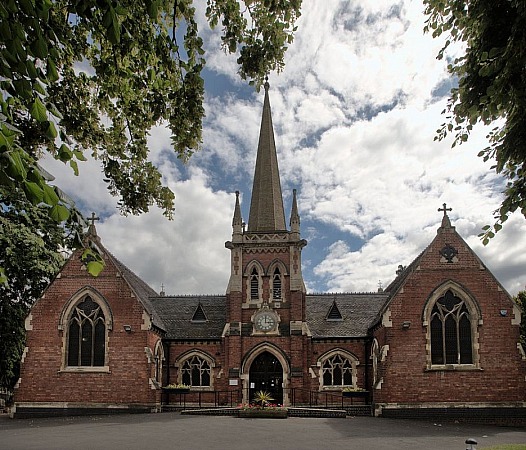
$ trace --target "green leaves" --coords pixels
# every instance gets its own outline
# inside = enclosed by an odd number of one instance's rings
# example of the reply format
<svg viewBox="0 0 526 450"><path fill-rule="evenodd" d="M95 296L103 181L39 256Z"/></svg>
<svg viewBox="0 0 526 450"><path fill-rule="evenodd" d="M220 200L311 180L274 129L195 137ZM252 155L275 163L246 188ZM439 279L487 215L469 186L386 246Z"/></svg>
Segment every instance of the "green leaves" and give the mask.
<svg viewBox="0 0 526 450"><path fill-rule="evenodd" d="M283 2L249 1L244 1L244 8L240 8L240 3L235 0L209 0L206 13L210 26L214 29L220 22L223 26L223 33L222 40L223 48L230 53L235 53L239 48L240 56L237 61L240 66L239 73L243 79L250 79L252 84L259 86L263 83L265 75L274 70L281 71L284 65L284 55L288 44L292 44L294 34L296 30L295 23L300 16L301 0ZM250 22L245 19L247 13L250 18ZM244 9L244 13L240 12Z"/></svg>
<svg viewBox="0 0 526 450"><path fill-rule="evenodd" d="M496 0L489 2L455 2L451 0L424 0L428 17L424 31L434 30L433 36L448 33L448 40L439 53L441 58L449 43L457 41L465 43L466 52L464 56L456 59L447 67L452 77L458 77L458 88L452 90L446 111L448 124L444 124L438 131L437 138L442 139L449 133L454 133L453 146L467 141L474 125L479 121L486 125L496 125L487 136L489 146L477 154L492 164L491 169L502 175L507 182L501 207L493 213L495 222L479 235L485 246L501 229L509 215L518 210L526 217L526 109L526 85L524 75L526 36L524 24L526 20L526 9L521 1Z"/></svg>
<svg viewBox="0 0 526 450"><path fill-rule="evenodd" d="M38 299L49 282L57 273L64 262L61 251L71 247L73 241L69 238L78 234L79 228L71 222L58 223L50 218L48 207L42 203L29 203L26 190L36 189L35 196L44 195L34 181L26 181L17 186L6 187L0 184L0 340L0 387L11 387L18 378L17 366L23 351L25 338L24 321L32 304Z"/></svg>
<svg viewBox="0 0 526 450"><path fill-rule="evenodd" d="M39 122L43 122L47 121L47 110L46 108L38 96L37 96L34 101L30 107L30 113L33 118Z"/></svg>
<svg viewBox="0 0 526 450"><path fill-rule="evenodd" d="M104 268L104 262L101 256L97 252L90 248L86 248L81 256L81 260L86 266L87 270L92 276L97 277Z"/></svg>
<svg viewBox="0 0 526 450"><path fill-rule="evenodd" d="M56 204L51 208L50 213L50 217L54 220L59 223L65 220L69 217L69 211L65 206L58 204Z"/></svg>
<svg viewBox="0 0 526 450"><path fill-rule="evenodd" d="M61 0L6 0L0 10L0 85L3 117L0 130L0 151L16 150L21 159L17 160L6 154L0 154L0 160L9 161L0 167L0 184L22 182L31 202L46 201L44 180L26 180L27 175L35 171L35 151L45 149L56 158L69 165L76 175L85 151L102 161L110 192L120 197L119 205L123 214L147 212L152 204L157 204L169 218L172 214L174 195L162 182L161 174L148 160L147 136L151 128L162 122L169 123L175 153L184 162L200 147L204 112L204 85L201 73L205 65L203 40L200 35L192 0L167 1L151 0L66 2ZM224 0L208 0L207 17L211 27L222 24L222 43L229 52L240 52L240 75L259 86L270 70L281 70L286 46L292 42L296 21L300 14L301 1L275 2ZM63 210L49 204L54 217L64 217ZM18 131L10 134L8 126Z"/></svg>

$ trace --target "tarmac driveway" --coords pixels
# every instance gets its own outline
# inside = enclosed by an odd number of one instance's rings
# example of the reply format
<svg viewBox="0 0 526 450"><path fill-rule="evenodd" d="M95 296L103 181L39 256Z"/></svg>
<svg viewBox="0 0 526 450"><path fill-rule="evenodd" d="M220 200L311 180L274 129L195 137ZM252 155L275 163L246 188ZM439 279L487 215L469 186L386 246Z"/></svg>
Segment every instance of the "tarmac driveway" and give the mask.
<svg viewBox="0 0 526 450"><path fill-rule="evenodd" d="M427 422L360 417L340 419L295 418L281 419L242 419L231 417L186 416L175 413L124 415L42 419L10 419L4 416L0 418L0 449L11 450L51 449L55 450L90 449L193 449L197 450L210 449L290 450L387 449L419 449L462 450L466 449L465 439L472 437L478 441L477 449L504 443L524 444L526 450L526 429Z"/></svg>

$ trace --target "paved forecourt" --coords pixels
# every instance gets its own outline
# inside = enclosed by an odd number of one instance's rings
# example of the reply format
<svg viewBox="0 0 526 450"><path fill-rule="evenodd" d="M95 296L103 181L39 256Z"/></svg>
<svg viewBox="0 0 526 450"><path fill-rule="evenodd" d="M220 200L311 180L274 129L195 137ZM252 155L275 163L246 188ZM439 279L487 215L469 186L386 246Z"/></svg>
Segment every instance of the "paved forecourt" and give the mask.
<svg viewBox="0 0 526 450"><path fill-rule="evenodd" d="M126 448L130 450L139 449L190 449L201 450L206 448L263 450L298 449L304 450L337 449L379 450L386 449L419 449L462 450L466 448L465 439L472 437L478 441L478 448L507 443L526 444L526 428L505 428L489 426L440 423L361 417L338 419L292 418L284 419L242 419L231 417L186 416L175 413L78 417L72 418L29 419L13 420L0 415L0 449L11 450L27 450L38 449L69 450Z"/></svg>

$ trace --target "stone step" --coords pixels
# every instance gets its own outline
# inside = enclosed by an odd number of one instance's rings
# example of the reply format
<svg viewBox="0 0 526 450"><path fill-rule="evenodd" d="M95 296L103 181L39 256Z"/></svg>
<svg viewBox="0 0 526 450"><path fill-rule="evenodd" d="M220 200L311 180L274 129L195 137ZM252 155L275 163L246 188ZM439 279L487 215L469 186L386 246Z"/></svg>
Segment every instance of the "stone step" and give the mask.
<svg viewBox="0 0 526 450"><path fill-rule="evenodd" d="M372 416L372 408L368 405L358 406L348 407L344 409L333 409L317 407L288 407L288 417L338 418L344 418L348 416ZM163 407L163 411L170 411L179 410L181 414L188 415L226 416L238 416L238 408L228 407L198 408L192 408L190 407L182 410L173 408L167 408Z"/></svg>

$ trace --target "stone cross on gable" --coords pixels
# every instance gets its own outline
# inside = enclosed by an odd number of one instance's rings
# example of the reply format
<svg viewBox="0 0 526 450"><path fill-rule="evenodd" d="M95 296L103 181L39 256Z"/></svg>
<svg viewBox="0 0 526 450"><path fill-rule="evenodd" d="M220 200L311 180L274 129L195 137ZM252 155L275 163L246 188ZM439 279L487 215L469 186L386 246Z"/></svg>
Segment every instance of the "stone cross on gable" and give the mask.
<svg viewBox="0 0 526 450"><path fill-rule="evenodd" d="M442 211L444 212L444 216L447 216L447 211L452 211L452 208L448 208L446 207L446 203L443 203L443 208L439 208L438 210L439 212Z"/></svg>
<svg viewBox="0 0 526 450"><path fill-rule="evenodd" d="M100 218L95 216L97 215L93 212L92 213L91 218L86 219L88 220L89 223L91 220L91 224L89 225L94 225L95 221L101 220L100 219Z"/></svg>

